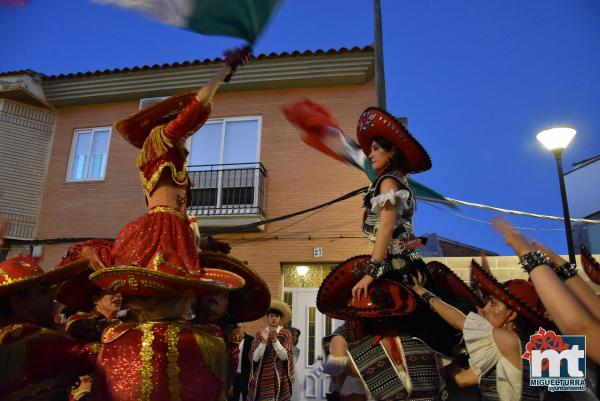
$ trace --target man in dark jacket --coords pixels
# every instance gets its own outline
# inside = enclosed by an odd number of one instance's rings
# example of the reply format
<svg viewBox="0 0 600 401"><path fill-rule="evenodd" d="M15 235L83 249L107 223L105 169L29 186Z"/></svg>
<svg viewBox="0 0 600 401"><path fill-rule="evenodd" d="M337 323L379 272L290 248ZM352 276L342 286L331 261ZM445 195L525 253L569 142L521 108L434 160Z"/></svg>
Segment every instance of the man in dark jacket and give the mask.
<svg viewBox="0 0 600 401"><path fill-rule="evenodd" d="M237 343L239 348L239 359L233 381L233 392L228 401L240 401L240 394L242 397L242 401L246 399L248 388L248 384L251 367L250 350L254 337L245 333L243 324L239 322L232 335L233 342Z"/></svg>

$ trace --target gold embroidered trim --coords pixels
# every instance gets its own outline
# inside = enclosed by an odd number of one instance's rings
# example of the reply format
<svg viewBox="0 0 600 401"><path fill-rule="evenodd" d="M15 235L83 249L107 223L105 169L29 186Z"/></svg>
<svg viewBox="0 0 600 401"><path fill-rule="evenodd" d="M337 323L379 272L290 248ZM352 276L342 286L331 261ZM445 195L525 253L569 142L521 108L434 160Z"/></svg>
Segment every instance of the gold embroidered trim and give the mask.
<svg viewBox="0 0 600 401"><path fill-rule="evenodd" d="M101 348L101 344L99 343L92 343L89 348L91 353L96 355L99 354Z"/></svg>
<svg viewBox="0 0 600 401"><path fill-rule="evenodd" d="M179 333L181 328L175 325L169 325L166 331L166 337L168 349L167 352L167 359L168 363L167 370L169 381L170 401L180 401L180 390L181 388L179 379L180 369L178 364L179 354L178 347Z"/></svg>
<svg viewBox="0 0 600 401"><path fill-rule="evenodd" d="M145 140L142 148L136 158L136 166L139 168L149 161L157 158L163 155L171 148L173 148L173 144L171 140L164 135L164 130L165 124L163 124L153 128Z"/></svg>
<svg viewBox="0 0 600 401"><path fill-rule="evenodd" d="M142 341L140 353L141 365L141 401L150 401L151 396L153 389L153 383L152 379L153 373L153 368L152 364L153 352L152 344L154 340L153 327L153 323L143 323L138 326L142 332Z"/></svg>
<svg viewBox="0 0 600 401"><path fill-rule="evenodd" d="M37 275L31 276L26 276L19 278L12 278L2 269L0 269L0 277L4 277L4 281L0 283L0 287L5 286L19 282L27 280L30 280L38 277ZM29 267L31 266L25 263L17 262L18 263Z"/></svg>
<svg viewBox="0 0 600 401"><path fill-rule="evenodd" d="M183 212L171 207L165 206L155 206L148 212L151 213L155 213L159 212L170 213L176 215L176 216L181 218L184 220L188 221L188 216Z"/></svg>
<svg viewBox="0 0 600 401"><path fill-rule="evenodd" d="M23 329L23 325L21 324L11 324L0 328L0 344L3 344L6 337L10 334L14 336L19 336L21 333Z"/></svg>
<svg viewBox="0 0 600 401"><path fill-rule="evenodd" d="M164 255L162 252L158 252L152 261L152 269L156 271L158 271L158 267L161 265L165 265L169 267L171 267L182 272L187 273L187 269L182 265L178 265L169 261L165 260Z"/></svg>
<svg viewBox="0 0 600 401"><path fill-rule="evenodd" d="M141 183L145 193L147 196L151 194L162 173L165 168L169 167L171 171L171 177L176 184L180 186L184 186L189 184L188 176L185 164L182 171L178 171L174 163L172 162L163 162L159 166L149 179L146 179L143 171L140 170Z"/></svg>
<svg viewBox="0 0 600 401"><path fill-rule="evenodd" d="M213 336L195 327L194 336L203 357L204 363L223 384L223 390L225 392L227 371L227 362L228 360L224 340L219 337ZM223 393L219 399L225 398Z"/></svg>

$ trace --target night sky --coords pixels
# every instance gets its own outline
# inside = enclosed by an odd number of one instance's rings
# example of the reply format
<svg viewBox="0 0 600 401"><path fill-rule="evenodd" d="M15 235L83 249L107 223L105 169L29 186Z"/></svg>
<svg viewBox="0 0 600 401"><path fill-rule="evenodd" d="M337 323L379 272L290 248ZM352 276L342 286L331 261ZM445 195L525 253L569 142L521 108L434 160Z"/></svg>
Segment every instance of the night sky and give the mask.
<svg viewBox="0 0 600 401"><path fill-rule="evenodd" d="M413 178L452 198L542 214L563 215L553 155L538 143L535 136L538 131L560 124L577 128L577 135L564 154L565 171L570 171L572 163L600 154L600 2L593 0L542 0L524 2L515 0L458 0L434 1L382 0L386 83L389 112L408 117L410 130L423 144L432 158L434 168ZM219 57L224 49L240 44L236 39L202 36L152 21L134 13L81 0L34 0L26 7L0 9L0 72L29 69L48 74L77 72ZM370 0L287 0L257 44L255 53L324 49L367 45L373 43L373 12ZM446 208L420 203L415 218L416 234L436 232L442 236L505 254L511 253L487 223L494 213L463 207L457 212L466 218L451 214ZM526 233L566 254L563 223L520 217L509 217L516 226L536 229Z"/></svg>

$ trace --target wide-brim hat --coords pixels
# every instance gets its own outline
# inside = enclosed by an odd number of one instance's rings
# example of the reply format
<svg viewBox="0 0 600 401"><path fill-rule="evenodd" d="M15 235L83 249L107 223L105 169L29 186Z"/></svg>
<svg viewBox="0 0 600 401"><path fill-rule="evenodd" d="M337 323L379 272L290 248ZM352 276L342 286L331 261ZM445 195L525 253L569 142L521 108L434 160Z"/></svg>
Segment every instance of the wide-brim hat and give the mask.
<svg viewBox="0 0 600 401"><path fill-rule="evenodd" d="M126 141L138 148L142 148L145 141L153 128L169 121L176 117L183 109L187 105L192 101L196 101L197 92L190 92L172 96L151 105L129 116L119 120L116 124L116 128ZM202 126L208 117L208 112L205 118L196 125L191 131L194 132Z"/></svg>
<svg viewBox="0 0 600 401"><path fill-rule="evenodd" d="M422 145L413 137L402 123L395 117L386 111L376 107L369 107L360 116L357 127L357 139L364 153L369 156L371 149L371 145L375 137L382 137L388 139L403 155L405 162L405 168L407 173L416 173L425 171L430 169L432 165L430 157Z"/></svg>
<svg viewBox="0 0 600 401"><path fill-rule="evenodd" d="M68 307L82 311L91 311L94 307L93 298L100 290L97 286L93 285L89 278L90 274L94 272L93 267L94 263L90 263L90 267L74 275L59 285L56 295L56 300ZM82 254L83 249L88 248L93 252L100 265L109 266L111 257L110 253L114 242L109 240L95 239L73 245L68 249L66 254L57 267L65 265L85 258Z"/></svg>
<svg viewBox="0 0 600 401"><path fill-rule="evenodd" d="M583 245L581 245L581 259L584 270L591 281L596 284L600 286L600 264L595 259L587 248Z"/></svg>
<svg viewBox="0 0 600 401"><path fill-rule="evenodd" d="M427 263L427 269L434 284L443 287L443 291L450 293L455 298L466 298L474 307L483 307L484 303L482 299L453 271L449 267L442 263L437 261L432 261Z"/></svg>
<svg viewBox="0 0 600 401"><path fill-rule="evenodd" d="M544 317L544 308L532 284L526 280L510 280L505 283L501 283L490 273L485 270L473 259L471 262L471 270L472 274L476 279L479 287L484 296L489 297L493 296L497 298L517 313L536 325L543 327L552 327L552 323Z"/></svg>
<svg viewBox="0 0 600 401"><path fill-rule="evenodd" d="M290 321L292 317L292 311L288 304L283 301L279 300L271 300L267 313L271 310L275 310L281 313L281 320L279 324L284 325Z"/></svg>
<svg viewBox="0 0 600 401"><path fill-rule="evenodd" d="M243 287L245 283L243 279L235 274L217 269L204 269L204 274L191 274L183 276L160 272L137 266L114 266L97 271L91 274L89 278L94 284L102 289L118 292L124 295L147 297L170 298L179 296L188 290L199 296L215 294L214 293L235 291Z"/></svg>
<svg viewBox="0 0 600 401"><path fill-rule="evenodd" d="M200 265L205 268L216 268L232 272L245 279L246 285L229 296L229 305L228 312L234 322L247 322L257 320L264 316L269 308L271 296L268 286L262 278L252 269L239 259L219 252L203 251L199 253Z"/></svg>
<svg viewBox="0 0 600 401"><path fill-rule="evenodd" d="M19 256L7 259L0 264L0 296L9 295L37 284L42 284L50 286L59 283L80 272L89 268L89 261L86 259L73 262L53 269L45 272L32 257Z"/></svg>
<svg viewBox="0 0 600 401"><path fill-rule="evenodd" d="M147 297L170 298L179 296L188 290L199 296L215 294L221 292L228 292L238 290L245 285L245 280L238 275L227 270L206 268L197 273L192 273L188 271L179 255L174 250L166 249L157 252L151 259L146 267L134 266L114 266L100 269L89 276L93 284L103 289L118 292L124 295Z"/></svg>
<svg viewBox="0 0 600 401"><path fill-rule="evenodd" d="M404 316L414 311L416 307L416 299L411 290L397 282L383 279L376 280L369 286L368 295L357 302L352 302L351 290L362 277L355 273L361 271L371 259L371 255L359 255L351 258L341 263L332 270L323 281L317 293L317 308L323 313L330 317L345 320L380 320L384 318Z"/></svg>

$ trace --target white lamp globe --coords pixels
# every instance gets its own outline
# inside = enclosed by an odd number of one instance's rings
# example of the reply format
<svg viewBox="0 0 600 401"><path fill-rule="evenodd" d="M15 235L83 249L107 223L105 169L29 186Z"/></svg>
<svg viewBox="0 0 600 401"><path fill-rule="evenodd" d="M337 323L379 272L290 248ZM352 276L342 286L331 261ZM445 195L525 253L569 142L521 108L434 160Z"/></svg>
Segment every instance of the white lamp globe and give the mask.
<svg viewBox="0 0 600 401"><path fill-rule="evenodd" d="M307 266L296 266L296 269L295 267L297 274L301 277L305 277L309 270L309 267Z"/></svg>
<svg viewBox="0 0 600 401"><path fill-rule="evenodd" d="M542 131L538 133L536 137L547 149L551 150L555 150L562 149L566 148L576 134L576 130L571 128L565 127L558 127Z"/></svg>

